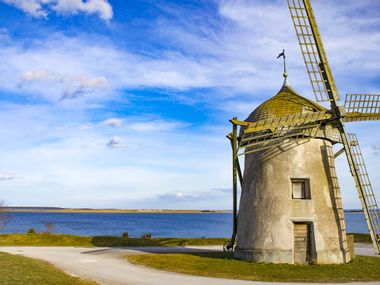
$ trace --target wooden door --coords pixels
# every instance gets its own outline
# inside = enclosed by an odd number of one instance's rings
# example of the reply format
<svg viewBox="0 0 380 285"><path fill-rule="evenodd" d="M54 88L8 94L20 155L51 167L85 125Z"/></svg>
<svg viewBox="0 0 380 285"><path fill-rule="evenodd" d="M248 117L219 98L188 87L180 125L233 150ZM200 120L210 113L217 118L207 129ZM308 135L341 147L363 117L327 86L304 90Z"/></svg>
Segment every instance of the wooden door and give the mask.
<svg viewBox="0 0 380 285"><path fill-rule="evenodd" d="M297 264L305 264L309 262L310 258L310 227L308 223L294 223L294 263Z"/></svg>

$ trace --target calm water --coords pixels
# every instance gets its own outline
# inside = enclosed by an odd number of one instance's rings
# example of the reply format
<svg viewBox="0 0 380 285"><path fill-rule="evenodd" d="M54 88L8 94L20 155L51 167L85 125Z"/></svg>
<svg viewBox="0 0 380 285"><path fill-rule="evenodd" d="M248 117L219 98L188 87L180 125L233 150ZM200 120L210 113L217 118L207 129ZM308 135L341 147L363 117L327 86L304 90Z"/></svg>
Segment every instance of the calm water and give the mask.
<svg viewBox="0 0 380 285"><path fill-rule="evenodd" d="M34 227L36 231L46 231L45 223L53 223L55 233L61 233L79 235L114 235L119 236L125 231L129 232L131 237L138 237L147 232L152 233L152 237L229 237L231 233L232 214L226 213L193 213L189 214L153 213L125 213L121 214L111 213L12 213L12 217L5 229L0 231L0 233L25 233L30 227ZM364 233L368 233L363 213L345 213L348 232Z"/></svg>

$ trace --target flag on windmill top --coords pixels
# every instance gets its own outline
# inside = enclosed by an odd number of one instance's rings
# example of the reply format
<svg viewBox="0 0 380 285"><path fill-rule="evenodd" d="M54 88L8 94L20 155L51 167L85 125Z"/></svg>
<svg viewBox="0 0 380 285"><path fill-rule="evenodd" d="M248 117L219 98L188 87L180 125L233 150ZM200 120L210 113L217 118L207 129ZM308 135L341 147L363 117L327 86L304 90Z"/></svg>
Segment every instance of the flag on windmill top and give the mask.
<svg viewBox="0 0 380 285"><path fill-rule="evenodd" d="M277 57L277 59L281 57L285 58L286 57L285 54L285 50L283 50Z"/></svg>

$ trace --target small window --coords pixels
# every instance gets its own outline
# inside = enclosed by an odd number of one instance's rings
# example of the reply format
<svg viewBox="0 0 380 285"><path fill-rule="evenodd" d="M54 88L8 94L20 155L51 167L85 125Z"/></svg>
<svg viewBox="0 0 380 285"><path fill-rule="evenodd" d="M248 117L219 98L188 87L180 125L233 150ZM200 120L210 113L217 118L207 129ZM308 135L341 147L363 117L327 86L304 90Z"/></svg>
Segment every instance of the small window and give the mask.
<svg viewBox="0 0 380 285"><path fill-rule="evenodd" d="M295 199L311 199L310 192L310 184L309 179L291 179L292 185L292 198Z"/></svg>

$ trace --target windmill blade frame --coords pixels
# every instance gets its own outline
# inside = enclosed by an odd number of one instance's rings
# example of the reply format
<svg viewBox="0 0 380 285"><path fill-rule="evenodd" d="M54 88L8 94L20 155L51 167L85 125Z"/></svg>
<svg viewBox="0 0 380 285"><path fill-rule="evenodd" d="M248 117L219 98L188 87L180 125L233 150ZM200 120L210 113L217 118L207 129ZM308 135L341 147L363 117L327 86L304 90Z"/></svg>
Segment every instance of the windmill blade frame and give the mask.
<svg viewBox="0 0 380 285"><path fill-rule="evenodd" d="M376 254L380 255L380 231L379 224L372 219L374 208L377 214L379 214L376 201L376 197L374 195L371 184L369 183L369 179L359 146L355 135L350 134L346 134L344 127L340 119L337 123L340 132L342 141L351 174L353 177L361 205L365 215L369 232L373 243L374 249Z"/></svg>
<svg viewBox="0 0 380 285"><path fill-rule="evenodd" d="M358 179L362 187L362 193L363 197L362 201L362 205L367 223L369 228L373 228L373 231L370 231L371 236L376 253L379 254L380 252L380 212L376 200L369 177L362 153L360 147L356 134L348 134L348 138L350 145L353 161L354 166L357 171L358 175Z"/></svg>
<svg viewBox="0 0 380 285"><path fill-rule="evenodd" d="M345 103L344 105L346 112L353 113L375 114L380 115L380 94L347 94L345 99Z"/></svg>
<svg viewBox="0 0 380 285"><path fill-rule="evenodd" d="M332 115L324 110L319 112L309 112L301 113L285 116L279 118L275 118L257 121L258 122L248 122L243 130L244 134L265 130L272 130L279 127L287 125L297 125L320 122L331 119Z"/></svg>
<svg viewBox="0 0 380 285"><path fill-rule="evenodd" d="M345 115L343 119L344 122L365 121L380 120L380 94L347 94L345 100L345 105L344 103L345 111Z"/></svg>
<svg viewBox="0 0 380 285"><path fill-rule="evenodd" d="M344 112L337 104L339 97L335 83L328 62L314 14L309 0L288 0L288 5L304 59L306 67L313 90L316 97L317 101L330 101L331 109L337 127L340 133L341 139L352 176L353 176L361 204L367 218L367 224L374 246L376 254L380 254L380 248L377 234L377 230L369 218L371 209L367 205L366 187L361 178L360 168L355 165L355 149L352 149L343 124ZM323 83L323 87L321 90L321 83ZM376 201L375 196L372 197Z"/></svg>
<svg viewBox="0 0 380 285"><path fill-rule="evenodd" d="M239 156L248 154L267 149L271 148L288 143L292 143L298 141L313 138L315 138L321 125L319 122L314 124L288 125L284 125L279 127L274 131L261 131L254 133L245 133L239 142L239 146L237 154ZM243 149L245 150L239 153L239 149Z"/></svg>
<svg viewBox="0 0 380 285"><path fill-rule="evenodd" d="M296 33L299 43L310 82L317 101L320 102L339 101L339 96L332 74L331 70L328 64L327 57L324 49L319 31L311 5L309 0L288 0L288 6Z"/></svg>
<svg viewBox="0 0 380 285"><path fill-rule="evenodd" d="M380 114L375 114L357 113L346 113L343 119L342 118L343 122L350 122L365 121L369 121L380 120Z"/></svg>

